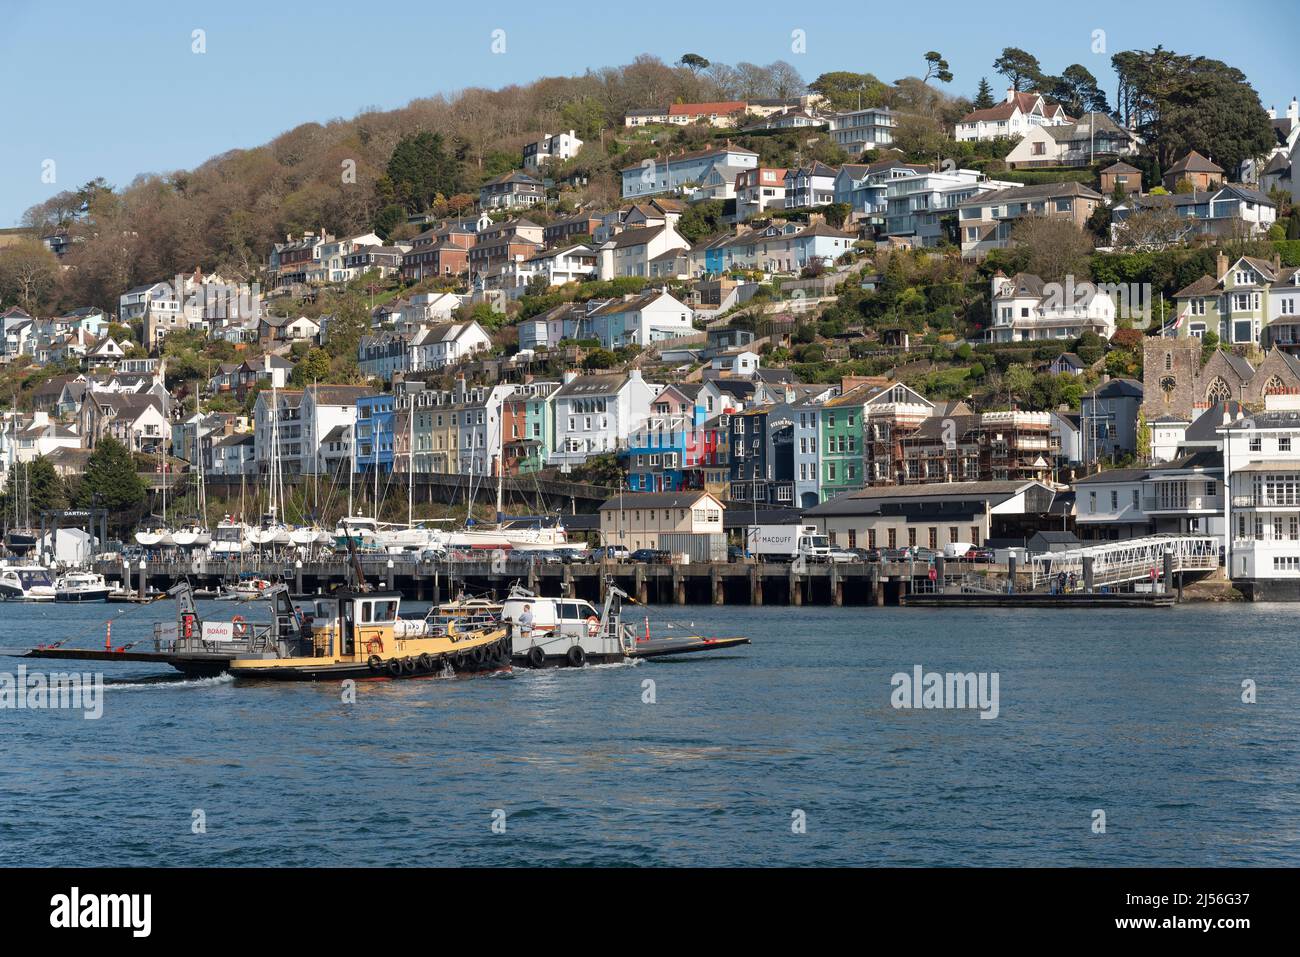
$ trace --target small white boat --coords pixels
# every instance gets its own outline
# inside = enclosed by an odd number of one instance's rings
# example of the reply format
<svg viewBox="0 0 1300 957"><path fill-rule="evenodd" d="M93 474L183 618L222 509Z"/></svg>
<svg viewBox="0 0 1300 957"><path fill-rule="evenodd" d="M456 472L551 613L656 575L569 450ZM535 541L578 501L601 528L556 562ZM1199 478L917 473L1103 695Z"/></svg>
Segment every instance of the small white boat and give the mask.
<svg viewBox="0 0 1300 957"><path fill-rule="evenodd" d="M39 565L11 566L0 569L0 599L22 601L54 601L55 593L49 570Z"/></svg>
<svg viewBox="0 0 1300 957"><path fill-rule="evenodd" d="M58 602L80 602L105 601L112 590L101 574L90 572L67 572L54 583L54 600Z"/></svg>
<svg viewBox="0 0 1300 957"><path fill-rule="evenodd" d="M303 547L311 545L315 541L320 530L312 527L301 527L290 530L289 535L290 542L297 546Z"/></svg>

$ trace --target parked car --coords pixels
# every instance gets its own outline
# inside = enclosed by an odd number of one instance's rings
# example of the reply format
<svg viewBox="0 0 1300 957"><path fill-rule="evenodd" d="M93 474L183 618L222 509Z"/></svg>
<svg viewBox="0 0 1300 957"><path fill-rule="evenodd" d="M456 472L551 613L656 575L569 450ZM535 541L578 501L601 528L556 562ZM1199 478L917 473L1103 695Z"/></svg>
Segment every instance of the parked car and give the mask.
<svg viewBox="0 0 1300 957"><path fill-rule="evenodd" d="M966 552L964 559L967 561L981 563L992 563L994 560L994 554L993 550L985 548L973 547Z"/></svg>
<svg viewBox="0 0 1300 957"><path fill-rule="evenodd" d="M857 556L857 560L863 562L877 562L881 561L881 550L877 548L854 548L848 550Z"/></svg>
<svg viewBox="0 0 1300 957"><path fill-rule="evenodd" d="M831 546L828 557L830 562L838 564L847 563L854 563L860 561L859 557L853 550L843 549L835 546Z"/></svg>
<svg viewBox="0 0 1300 957"><path fill-rule="evenodd" d="M538 549L525 551L528 561L540 564L560 564L564 563L564 557L559 553L553 550L546 550Z"/></svg>
<svg viewBox="0 0 1300 957"><path fill-rule="evenodd" d="M626 546L620 545L609 545L597 547L591 550L590 555L592 561L627 561L630 557L630 553Z"/></svg>
<svg viewBox="0 0 1300 957"><path fill-rule="evenodd" d="M634 562L655 564L660 563L666 563L670 561L671 557L670 553L666 550L647 548L634 550L630 555L630 560Z"/></svg>

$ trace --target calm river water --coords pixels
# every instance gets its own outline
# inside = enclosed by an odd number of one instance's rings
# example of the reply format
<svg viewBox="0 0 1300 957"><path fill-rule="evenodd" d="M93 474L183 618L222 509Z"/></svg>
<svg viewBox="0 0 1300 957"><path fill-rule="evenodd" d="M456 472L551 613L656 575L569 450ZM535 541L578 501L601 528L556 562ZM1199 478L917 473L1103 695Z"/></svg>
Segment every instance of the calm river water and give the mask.
<svg viewBox="0 0 1300 957"><path fill-rule="evenodd" d="M1300 608L1285 605L1187 605L1171 610L1051 611L701 607L651 609L653 621L707 634L746 634L754 645L714 657L457 679L360 683L355 704L344 703L338 685L270 685L218 679L187 682L159 665L110 664L100 720L72 711L0 710L0 863L50 865L1295 865L1300 863ZM174 610L165 603L145 607L0 605L0 646L13 647L70 636L87 647L102 645L104 620L114 618L114 644L144 637ZM997 673L997 718L983 720L976 709L895 709L891 676L922 671ZM248 608L206 604L217 618ZM32 672L82 666L25 662ZM1242 702L1245 680L1255 682L1256 703ZM16 676L20 660L3 658L0 671Z"/></svg>

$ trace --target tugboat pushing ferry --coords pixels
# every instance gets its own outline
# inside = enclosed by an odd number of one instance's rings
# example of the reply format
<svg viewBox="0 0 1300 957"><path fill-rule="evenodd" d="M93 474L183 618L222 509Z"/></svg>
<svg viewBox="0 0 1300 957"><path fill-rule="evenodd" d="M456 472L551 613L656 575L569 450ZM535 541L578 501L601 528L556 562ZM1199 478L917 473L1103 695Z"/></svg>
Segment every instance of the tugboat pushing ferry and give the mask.
<svg viewBox="0 0 1300 957"><path fill-rule="evenodd" d="M315 600L310 620L304 620L298 645L274 656L250 656L232 659L227 669L234 677L279 680L327 680L375 678L398 678L491 670L508 666L510 646L507 631L502 625L462 631L453 624L441 635L427 635L423 621L399 618L400 593L383 591L341 592Z"/></svg>

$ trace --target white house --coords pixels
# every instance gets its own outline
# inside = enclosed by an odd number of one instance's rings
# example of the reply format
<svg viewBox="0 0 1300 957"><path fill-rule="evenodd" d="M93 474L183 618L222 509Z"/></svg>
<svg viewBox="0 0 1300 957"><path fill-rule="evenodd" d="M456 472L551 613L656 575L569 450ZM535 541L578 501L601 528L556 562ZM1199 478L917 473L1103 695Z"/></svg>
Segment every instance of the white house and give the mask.
<svg viewBox="0 0 1300 957"><path fill-rule="evenodd" d="M523 165L527 168L535 171L551 160L567 160L576 156L584 143L578 138L574 130L553 134L544 134L541 139L526 144L523 148Z"/></svg>
<svg viewBox="0 0 1300 957"><path fill-rule="evenodd" d="M629 198L677 191L692 185L702 184L713 166L752 168L758 166L758 154L749 150L729 145L723 148L671 154L621 169L622 197Z"/></svg>
<svg viewBox="0 0 1300 957"><path fill-rule="evenodd" d="M785 189L784 202L785 208L804 208L825 205L834 202L835 182L839 171L817 161L810 166L787 170L784 183Z"/></svg>
<svg viewBox="0 0 1300 957"><path fill-rule="evenodd" d="M957 141L985 140L1024 136L1035 126L1050 125L1062 125L1072 122L1060 104L1048 103L1040 93L1018 92L1008 88L1004 101L988 109L974 110L961 119L956 126L955 137Z"/></svg>
<svg viewBox="0 0 1300 957"><path fill-rule="evenodd" d="M785 181L787 170L782 168L756 167L739 171L734 181L737 220L741 221L770 208L785 208Z"/></svg>
<svg viewBox="0 0 1300 957"><path fill-rule="evenodd" d="M889 146L893 141L893 132L897 125L897 114L885 107L870 107L829 116L830 134L833 141L852 156L856 157L868 150Z"/></svg>
<svg viewBox="0 0 1300 957"><path fill-rule="evenodd" d="M206 471L210 474L220 476L252 476L255 472L254 448L255 440L252 432L246 433L234 433L218 437L210 443L209 453L205 458Z"/></svg>
<svg viewBox="0 0 1300 957"><path fill-rule="evenodd" d="M579 282L596 273L597 253L589 246L580 244L565 248L540 251L527 258L520 258L507 265L502 274L503 282L509 294L516 298L523 295L532 281L539 276L545 278L548 286L563 285L570 282Z"/></svg>
<svg viewBox="0 0 1300 957"><path fill-rule="evenodd" d="M589 456L617 451L623 446L625 439L644 423L650 413L652 401L659 390L644 381L639 369L623 373L588 375L565 372L563 385L554 394L555 443L547 463L565 468L585 462Z"/></svg>
<svg viewBox="0 0 1300 957"><path fill-rule="evenodd" d="M583 321L583 335L598 338L606 349L613 349L630 345L647 346L667 340L695 334L692 309L665 291L653 290L639 295L630 295L618 300L613 300L589 313Z"/></svg>
<svg viewBox="0 0 1300 957"><path fill-rule="evenodd" d="M689 249L689 243L676 230L671 222L666 222L661 225L626 229L602 245L598 252L597 279L604 280L628 276L650 277L650 261L674 249Z"/></svg>
<svg viewBox="0 0 1300 957"><path fill-rule="evenodd" d="M1300 598L1300 410L1296 395L1271 395L1265 397L1265 411L1224 422L1219 431L1224 439L1223 459L1228 540L1224 565L1235 585L1253 599Z"/></svg>
<svg viewBox="0 0 1300 957"><path fill-rule="evenodd" d="M1009 278L999 271L991 281L991 304L992 320L987 338L995 343L1047 339L1077 340L1085 331L1092 331L1107 339L1115 333L1116 309L1114 301L1104 290L1090 283L1046 283L1034 274L1019 273Z"/></svg>
<svg viewBox="0 0 1300 957"><path fill-rule="evenodd" d="M490 349L492 344L491 335L476 321L463 322L448 322L422 326L411 341L414 359L411 365L411 371L440 370L465 360L477 353Z"/></svg>
<svg viewBox="0 0 1300 957"><path fill-rule="evenodd" d="M1036 166L1080 166L1093 164L1100 156L1122 157L1137 154L1138 140L1135 134L1121 127L1104 113L1087 113L1076 122L1033 125L1024 133L1023 137L1004 158L1010 168L1030 168Z"/></svg>
<svg viewBox="0 0 1300 957"><path fill-rule="evenodd" d="M747 349L735 349L715 355L710 361L710 371L717 375L752 376L760 367L760 358L758 354Z"/></svg>
<svg viewBox="0 0 1300 957"><path fill-rule="evenodd" d="M915 246L936 247L946 238L942 221L946 219L956 220L958 204L984 192L1014 187L1015 183L991 180L977 170L957 169L937 172L927 171L891 176L883 180L884 192L884 234L897 238L910 238Z"/></svg>

